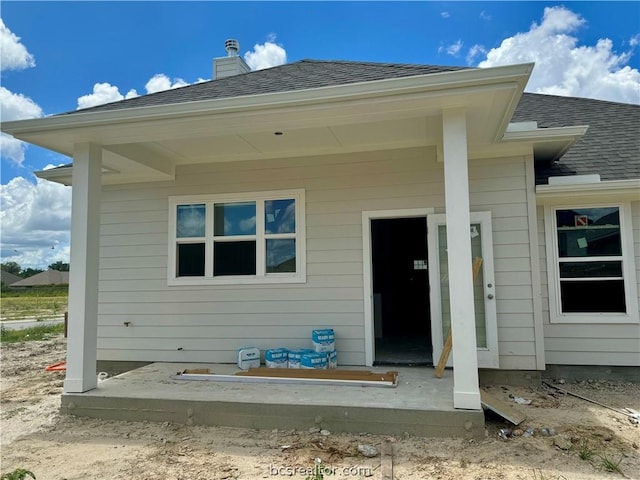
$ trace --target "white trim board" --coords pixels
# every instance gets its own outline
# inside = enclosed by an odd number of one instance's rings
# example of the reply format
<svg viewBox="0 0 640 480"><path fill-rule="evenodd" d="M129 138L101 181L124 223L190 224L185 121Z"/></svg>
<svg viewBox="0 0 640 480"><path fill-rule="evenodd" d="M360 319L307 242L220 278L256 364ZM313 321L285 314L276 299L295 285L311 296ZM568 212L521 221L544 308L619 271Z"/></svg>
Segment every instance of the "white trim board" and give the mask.
<svg viewBox="0 0 640 480"><path fill-rule="evenodd" d="M419 208L415 209L384 210L376 211L362 211L363 267L364 309L364 329L365 351L365 366L373 366L375 346L373 304L372 250L371 252L371 220L384 219L425 217L425 223L427 216L434 213L434 208Z"/></svg>

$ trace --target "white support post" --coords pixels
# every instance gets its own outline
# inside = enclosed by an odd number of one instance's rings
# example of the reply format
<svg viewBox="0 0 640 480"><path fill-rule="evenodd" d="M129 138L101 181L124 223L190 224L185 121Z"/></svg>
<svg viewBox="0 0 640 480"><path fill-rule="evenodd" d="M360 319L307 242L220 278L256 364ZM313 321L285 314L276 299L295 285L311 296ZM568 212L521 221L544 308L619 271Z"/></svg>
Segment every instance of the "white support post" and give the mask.
<svg viewBox="0 0 640 480"><path fill-rule="evenodd" d="M99 145L84 143L74 145L73 167L71 245L70 262L66 377L63 388L66 393L80 393L96 388L97 384L96 368L98 295L100 208L102 149Z"/></svg>
<svg viewBox="0 0 640 480"><path fill-rule="evenodd" d="M451 109L443 111L443 144L448 260L451 324L453 344L454 407L461 409L481 409L479 387L475 322L470 226L470 215L466 115L464 109Z"/></svg>

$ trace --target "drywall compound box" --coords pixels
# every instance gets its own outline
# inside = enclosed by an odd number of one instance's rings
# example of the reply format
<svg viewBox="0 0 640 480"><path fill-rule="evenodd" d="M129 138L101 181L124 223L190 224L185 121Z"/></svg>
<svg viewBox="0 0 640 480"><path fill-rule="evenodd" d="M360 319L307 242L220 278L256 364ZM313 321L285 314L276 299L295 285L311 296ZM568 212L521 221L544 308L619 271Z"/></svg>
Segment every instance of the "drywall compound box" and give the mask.
<svg viewBox="0 0 640 480"><path fill-rule="evenodd" d="M298 349L294 350L289 350L288 355L288 368L300 368L301 364L301 359L304 354L309 353L314 353L313 350L307 349Z"/></svg>
<svg viewBox="0 0 640 480"><path fill-rule="evenodd" d="M326 353L309 352L302 355L300 362L300 369L327 369L327 357Z"/></svg>
<svg viewBox="0 0 640 480"><path fill-rule="evenodd" d="M268 368L288 368L288 356L289 350L285 348L277 348L275 349L269 349L265 351L265 363Z"/></svg>
<svg viewBox="0 0 640 480"><path fill-rule="evenodd" d="M243 347L238 350L238 362L237 360L238 367L244 370L248 370L250 368L256 368L260 367L260 350L255 347Z"/></svg>
<svg viewBox="0 0 640 480"><path fill-rule="evenodd" d="M326 352L327 360L327 368L330 369L335 369L338 367L337 358L337 353L335 350L328 352Z"/></svg>
<svg viewBox="0 0 640 480"><path fill-rule="evenodd" d="M312 340L315 352L321 353L335 350L335 335L333 329L322 329L318 330L312 330Z"/></svg>

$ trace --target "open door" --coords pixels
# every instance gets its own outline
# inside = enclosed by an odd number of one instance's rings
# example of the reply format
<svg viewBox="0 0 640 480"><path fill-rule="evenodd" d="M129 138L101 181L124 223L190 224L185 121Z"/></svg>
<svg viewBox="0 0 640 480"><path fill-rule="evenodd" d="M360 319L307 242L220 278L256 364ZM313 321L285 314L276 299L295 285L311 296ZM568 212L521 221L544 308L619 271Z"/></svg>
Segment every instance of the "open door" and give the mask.
<svg viewBox="0 0 640 480"><path fill-rule="evenodd" d="M482 368L498 368L499 364L495 286L491 216L490 212L472 212L470 229L472 258L481 257L483 261L481 269L474 282L474 302L476 321L476 334L478 357L478 366ZM449 285L446 228L446 219L444 214L435 214L427 216L428 232L429 283L431 290L430 296L433 355L437 360L442 352L444 339L449 331L451 322L449 296L449 289L455 287ZM452 367L453 361L451 356L447 365Z"/></svg>

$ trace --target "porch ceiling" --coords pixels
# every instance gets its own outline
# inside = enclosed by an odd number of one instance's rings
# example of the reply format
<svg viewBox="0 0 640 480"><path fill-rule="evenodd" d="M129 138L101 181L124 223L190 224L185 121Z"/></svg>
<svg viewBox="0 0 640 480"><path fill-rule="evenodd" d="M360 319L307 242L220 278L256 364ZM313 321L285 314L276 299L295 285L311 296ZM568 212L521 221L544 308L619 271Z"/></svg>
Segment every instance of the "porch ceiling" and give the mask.
<svg viewBox="0 0 640 480"><path fill-rule="evenodd" d="M474 149L484 152L495 147L501 140L529 76L531 64L490 69L468 70L439 74L436 82L433 75L378 81L352 85L211 101L95 113L79 113L21 122L11 122L2 129L22 140L71 156L76 143L91 142L103 146L104 183L118 183L172 179L177 166L187 164L280 158L437 145L442 142L442 110L464 107L467 114L467 142L471 156ZM43 177L63 183L71 183L70 169L42 172Z"/></svg>

